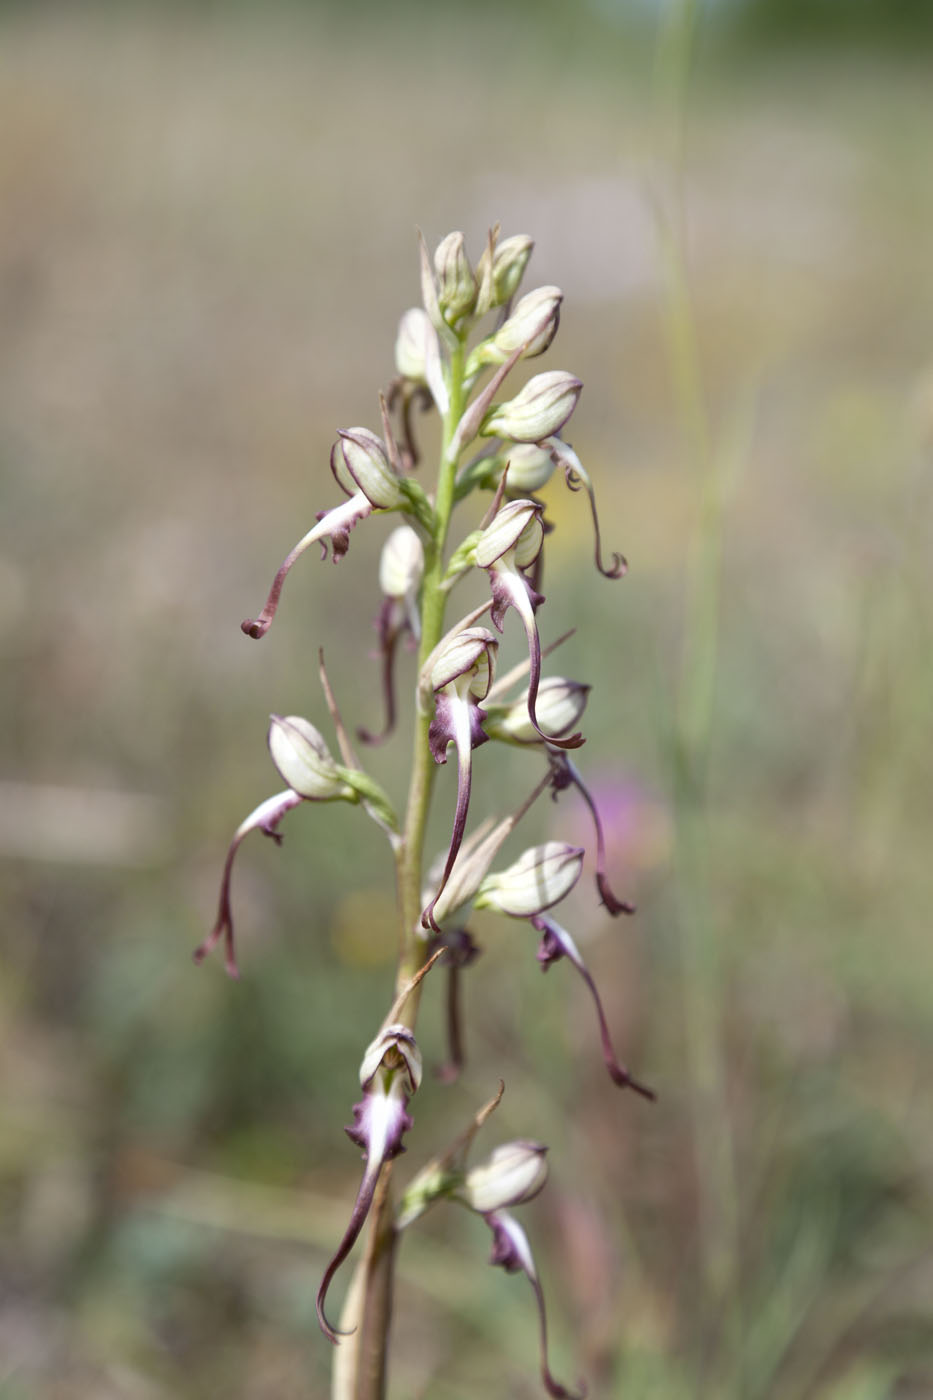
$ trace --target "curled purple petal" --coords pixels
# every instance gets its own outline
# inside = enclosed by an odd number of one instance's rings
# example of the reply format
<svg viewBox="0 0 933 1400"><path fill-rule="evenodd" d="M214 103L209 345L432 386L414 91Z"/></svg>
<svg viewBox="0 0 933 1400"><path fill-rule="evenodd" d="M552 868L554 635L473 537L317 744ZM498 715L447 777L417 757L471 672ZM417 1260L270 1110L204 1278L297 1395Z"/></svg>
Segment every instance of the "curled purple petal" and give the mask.
<svg viewBox="0 0 933 1400"><path fill-rule="evenodd" d="M446 1012L448 1047L448 1061L437 1070L437 1076L442 1082L451 1083L458 1078L465 1062L461 1012L462 990L462 971L479 956L480 950L467 929L445 932L441 937L447 952L442 961L447 970Z"/></svg>
<svg viewBox="0 0 933 1400"><path fill-rule="evenodd" d="M588 482L585 487L589 500L594 530L594 560L597 570L605 577L615 580L624 576L628 568L627 559L619 552L613 551L611 555L611 564L607 566L601 562L601 536L594 490ZM578 490L581 482L571 465L565 463L565 480L570 490Z"/></svg>
<svg viewBox="0 0 933 1400"><path fill-rule="evenodd" d="M540 1360L541 1377L546 1391L555 1400L585 1400L587 1387L581 1381L575 1391L570 1391L554 1378L549 1368L546 1310L543 1292L535 1268L526 1233L516 1220L503 1210L483 1216L493 1233L493 1242L490 1263L503 1268L508 1273L524 1272L535 1294L539 1318Z"/></svg>
<svg viewBox="0 0 933 1400"><path fill-rule="evenodd" d="M235 959L234 934L230 890L233 864L238 849L244 838L253 830L260 830L280 845L283 838L277 827L286 813L304 800L297 792L289 789L263 802L238 828L229 847L223 869L216 920L211 932L192 954L194 962L199 965L223 937L225 947L225 965L228 975L235 979L239 979L239 970Z"/></svg>
<svg viewBox="0 0 933 1400"><path fill-rule="evenodd" d="M541 671L541 646L535 615L536 608L545 600L540 594L536 593L527 579L517 569L492 567L489 572L493 601L490 617L496 628L502 632L505 614L510 606L517 612L525 629L529 650L528 714L535 729L548 743L560 749L579 748L585 742L582 734L578 732L564 738L549 735L540 728L536 714L536 703Z"/></svg>
<svg viewBox="0 0 933 1400"><path fill-rule="evenodd" d="M598 1019L604 1061L611 1078L620 1087L628 1087L651 1102L656 1100L655 1092L635 1079L617 1057L612 1045L610 1033L596 985L569 933L553 920L536 915L530 921L543 936L537 954L538 960L545 971L554 962L566 956L582 977L592 995Z"/></svg>
<svg viewBox="0 0 933 1400"><path fill-rule="evenodd" d="M375 734L364 727L357 728L358 739L372 747L383 743L394 730L396 715L394 677L394 662L398 641L406 626L404 619L400 620L397 599L387 597L383 601L376 623L379 640L381 666L381 680L386 718L384 728Z"/></svg>
<svg viewBox="0 0 933 1400"><path fill-rule="evenodd" d="M402 380L395 380L390 387L388 401L390 409L394 409L398 401L398 408L401 438L400 444L403 470L407 473L413 471L419 464L420 456L412 420L412 407L416 402L423 412L434 406L430 391L424 386L413 386Z"/></svg>
<svg viewBox="0 0 933 1400"><path fill-rule="evenodd" d="M347 1135L366 1153L366 1166L346 1230L323 1275L316 1298L316 1312L321 1329L330 1341L336 1344L341 1334L328 1320L325 1311L327 1292L335 1274L350 1252L360 1233L371 1208L376 1187L383 1165L404 1150L401 1140L402 1134L412 1126L412 1120L407 1111L407 1094L404 1089L404 1081L398 1080L385 1092L380 1090L365 1093L362 1101L354 1107L354 1125L346 1129Z"/></svg>
<svg viewBox="0 0 933 1400"><path fill-rule="evenodd" d="M637 912L635 904L617 898L610 887L606 870L606 856L603 826L596 803L575 766L566 754L553 753L549 755L551 765L551 778L554 795L571 785L577 788L590 811L594 825L597 845L596 866L596 883L602 902L610 914L614 917L621 913L631 915Z"/></svg>
<svg viewBox="0 0 933 1400"><path fill-rule="evenodd" d="M488 740L481 727L484 713L474 697L439 692L436 697L436 712L429 731L429 741L436 763L446 762L446 748L451 739L456 744L458 759L458 790L451 841L442 877L437 891L422 915L422 927L438 930L433 915L433 909L447 882L463 840L469 808L472 779L472 750Z"/></svg>
<svg viewBox="0 0 933 1400"><path fill-rule="evenodd" d="M549 440L552 458L556 464L563 468L566 484L571 491L578 491L582 486L586 491L589 501L594 530L594 558L597 569L605 578L616 579L627 573L628 563L620 552L612 552L610 566L605 566L601 560L601 537L594 490L590 478L570 445L555 437Z"/></svg>
<svg viewBox="0 0 933 1400"><path fill-rule="evenodd" d="M345 1233L334 1255L329 1262L322 1277L316 1297L316 1313L321 1330L331 1343L337 1344L342 1333L329 1322L325 1311L327 1292L335 1274L350 1252L361 1231L369 1212L382 1163L380 1161L373 1170L366 1168Z"/></svg>
<svg viewBox="0 0 933 1400"><path fill-rule="evenodd" d="M241 631L255 639L263 637L271 625L276 613L285 579L295 562L311 544L321 541L326 556L325 540L330 539L335 561L346 552L349 532L358 521L371 513L373 506L363 492L359 491L332 510L319 514L316 524L288 554L276 574L263 609L256 619L247 618L241 624Z"/></svg>

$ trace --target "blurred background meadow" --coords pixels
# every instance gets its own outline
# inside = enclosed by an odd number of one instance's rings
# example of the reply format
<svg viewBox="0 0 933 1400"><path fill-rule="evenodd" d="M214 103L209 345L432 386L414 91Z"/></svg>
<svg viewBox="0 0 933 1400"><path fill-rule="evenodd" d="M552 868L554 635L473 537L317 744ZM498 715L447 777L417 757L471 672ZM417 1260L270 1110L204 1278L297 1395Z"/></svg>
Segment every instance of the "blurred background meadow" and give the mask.
<svg viewBox="0 0 933 1400"><path fill-rule="evenodd" d="M481 917L473 929L485 952L466 980L468 1067L452 1089L426 1075L399 1181L447 1143L504 1077L507 1093L483 1140L530 1137L550 1143L550 1185L523 1213L548 1297L556 1374L623 1400L916 1400L933 1394L931 1171L933 700L933 11L928 3L616 3L78 4L0 7L0 1116L0 1395L5 1400L288 1400L327 1395L330 1349L314 1323L314 1292L359 1182L359 1153L345 1139L362 1051L384 1016L395 961L390 857L356 811L307 807L288 820L286 843L247 842L234 878L242 982L189 957L211 924L227 839L244 815L279 785L263 744L270 710L326 723L315 667L320 644L348 721L377 725L376 559L392 520L360 526L340 567L304 559L261 646L242 637L284 553L335 496L326 460L337 427L377 423L376 391L390 379L397 315L418 300L415 224L431 242L461 227L476 258L492 222L537 240L525 287L556 281L566 292L561 331L543 367L572 369L586 384L569 436L597 484L606 547L624 550L631 570L621 583L595 575L586 501L550 484L544 640L576 625L557 669L594 684L580 764L611 813L612 881L640 906L635 919L611 921L582 881L566 917L600 981L620 1051L661 1096L654 1109L606 1081L586 992L563 964L540 977L530 929ZM489 1269L483 1224L452 1208L430 1215L402 1246L392 1357L392 1400L538 1395L534 1309L526 1282ZM477 753L476 810L499 812L534 783L537 761ZM534 813L534 837L590 838L573 793ZM429 1067L444 1054L441 980L425 996L420 1041ZM372 758L381 781L404 789L406 733ZM435 848L446 840L454 774L438 781ZM512 620L502 659L520 656Z"/></svg>

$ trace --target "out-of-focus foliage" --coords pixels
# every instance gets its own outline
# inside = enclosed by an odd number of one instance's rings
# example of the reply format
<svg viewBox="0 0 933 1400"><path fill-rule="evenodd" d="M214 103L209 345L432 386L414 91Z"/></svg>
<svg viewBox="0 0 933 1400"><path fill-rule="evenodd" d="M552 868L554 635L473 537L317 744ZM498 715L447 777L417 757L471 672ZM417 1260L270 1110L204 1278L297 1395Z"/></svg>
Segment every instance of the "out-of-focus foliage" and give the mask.
<svg viewBox="0 0 933 1400"><path fill-rule="evenodd" d="M460 19L437 8L410 26L379 6L358 26L311 7L10 7L0 22L0 735L0 1187L0 1385L4 1398L323 1396L330 1350L314 1326L314 1289L356 1184L358 1154L344 1139L362 1051L383 1016L393 957L391 864L375 832L351 810L293 813L282 849L250 837L234 877L243 982L189 959L211 922L226 839L276 781L262 743L270 709L328 723L314 672L321 643L349 722L377 725L375 662L367 658L384 521L361 525L339 567L303 560L271 634L259 645L241 636L286 548L335 497L326 459L336 427L377 422L376 387L389 378L397 314L418 299L413 224L432 236L462 226L476 251L490 221L538 239L529 282L563 286L562 356L586 383L572 439L599 488L607 547L624 549L632 567L621 584L593 577L586 503L552 484L547 507L560 524L548 561L541 624L551 638L576 623L560 668L594 683L581 762L612 814L613 883L640 903L637 919L612 924L581 889L572 925L603 988L617 1043L661 1096L654 1110L607 1087L584 994L558 966L541 978L530 937L490 918L475 929L486 951L466 981L469 1068L453 1091L425 1080L400 1176L445 1146L504 1075L508 1091L489 1134L550 1141L551 1184L529 1211L555 1330L555 1370L589 1375L595 1396L908 1400L933 1388L930 1227L931 865L933 286L930 277L932 76L923 63L835 56L698 71L689 95L683 149L689 281L714 470L722 476L720 594L712 613L684 595L701 545L702 452L681 423L690 321L670 257L674 143L652 100L652 55L606 21L498 6ZM533 1395L534 1320L525 1290L487 1267L483 1227L440 1213L404 1241L393 1356L394 1396ZM685 641L697 679L713 677L703 802L684 780L673 739ZM527 755L477 751L477 791L493 810L529 786ZM569 794L540 814L541 836L573 837L584 817ZM421 1038L427 1064L443 1058L438 987L426 996ZM397 793L405 782L405 742L372 758L375 774ZM450 826L448 773L439 782L437 847Z"/></svg>

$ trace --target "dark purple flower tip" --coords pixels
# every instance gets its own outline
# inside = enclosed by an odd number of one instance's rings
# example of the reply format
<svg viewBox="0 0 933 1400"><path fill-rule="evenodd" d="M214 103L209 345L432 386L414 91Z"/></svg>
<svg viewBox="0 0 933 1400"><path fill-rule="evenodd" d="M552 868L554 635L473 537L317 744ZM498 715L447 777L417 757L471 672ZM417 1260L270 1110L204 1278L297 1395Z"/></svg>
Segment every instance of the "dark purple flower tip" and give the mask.
<svg viewBox="0 0 933 1400"><path fill-rule="evenodd" d="M595 983L569 933L553 920L537 915L529 921L543 935L537 953L537 958L544 971L554 962L566 957L577 970L591 993L597 1014L604 1062L611 1078L616 1085L629 1088L650 1101L655 1101L657 1096L653 1090L636 1080L618 1059L615 1053L601 1000Z"/></svg>
<svg viewBox="0 0 933 1400"><path fill-rule="evenodd" d="M597 870L596 879L596 884L602 903L611 916L615 917L619 914L634 915L637 911L637 906L632 902L617 899L608 883L608 878L604 871Z"/></svg>
<svg viewBox="0 0 933 1400"><path fill-rule="evenodd" d="M326 1300L330 1285L338 1269L347 1257L360 1234L371 1207L379 1172L367 1169L358 1192L347 1228L336 1252L329 1262L322 1277L316 1297L316 1312L320 1329L332 1344L338 1344L340 1336L349 1335L340 1331L331 1324L326 1315Z"/></svg>
<svg viewBox="0 0 933 1400"><path fill-rule="evenodd" d="M546 1391L555 1400L585 1400L587 1389L583 1382L579 1382L576 1391L570 1391L554 1378L549 1367L546 1311L544 1297L526 1234L516 1220L503 1210L483 1216L494 1235L490 1263L510 1273L522 1272L526 1275L535 1295L539 1319L539 1340L541 1377Z"/></svg>
<svg viewBox="0 0 933 1400"><path fill-rule="evenodd" d="M193 953L194 963L200 964L223 937L225 947L225 965L228 975L237 980L240 975L235 956L233 922L230 890L233 865L238 848L249 831L260 830L280 845L283 838L277 827L286 813L303 801L302 796L289 789L263 802L238 828L228 850L223 870L216 921L210 933Z"/></svg>
<svg viewBox="0 0 933 1400"><path fill-rule="evenodd" d="M442 1083L452 1083L459 1077L465 1062L462 1014L462 971L476 960L481 951L470 933L465 928L446 932L438 936L437 943L447 948L442 963L447 971L446 1017L448 1048L448 1060L436 1070L436 1076Z"/></svg>
<svg viewBox="0 0 933 1400"><path fill-rule="evenodd" d="M356 732L361 742L374 746L382 744L394 730L396 718L394 675L394 664L398 641L407 624L404 617L404 612L396 599L387 597L383 601L376 623L379 640L379 654L381 661L381 682L386 719L382 731L374 733L364 727L359 727Z"/></svg>

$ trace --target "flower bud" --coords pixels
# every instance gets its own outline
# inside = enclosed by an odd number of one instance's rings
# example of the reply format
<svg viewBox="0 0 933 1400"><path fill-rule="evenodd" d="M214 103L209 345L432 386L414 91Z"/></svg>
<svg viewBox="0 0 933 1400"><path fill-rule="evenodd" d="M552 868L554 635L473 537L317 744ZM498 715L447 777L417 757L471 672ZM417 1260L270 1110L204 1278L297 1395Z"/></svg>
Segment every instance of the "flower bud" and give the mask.
<svg viewBox="0 0 933 1400"><path fill-rule="evenodd" d="M453 232L445 237L436 250L434 257L434 266L437 278L437 293L439 306L445 321L451 326L472 310L476 302L477 282L466 253L464 235L460 232Z"/></svg>
<svg viewBox="0 0 933 1400"><path fill-rule="evenodd" d="M582 868L584 850L562 842L551 841L525 851L515 863L503 872L490 874L481 884L475 903L477 908L487 908L515 917L529 917L540 913L562 900L575 884Z"/></svg>
<svg viewBox="0 0 933 1400"><path fill-rule="evenodd" d="M482 627L468 627L457 633L434 659L430 675L431 688L436 692L461 677L470 677L469 693L480 700L487 694L492 677L493 660L498 644L492 632Z"/></svg>
<svg viewBox="0 0 933 1400"><path fill-rule="evenodd" d="M461 1197L471 1209L483 1215L523 1203L537 1195L546 1183L548 1172L545 1146L531 1141L516 1141L500 1145L493 1152L487 1161L469 1170L464 1180Z"/></svg>
<svg viewBox="0 0 933 1400"><path fill-rule="evenodd" d="M496 515L480 536L474 548L474 560L479 567L488 568L510 550L514 550L515 561L520 567L524 567L536 558L543 540L543 530L540 519L543 507L538 503L526 500L509 501Z"/></svg>
<svg viewBox="0 0 933 1400"><path fill-rule="evenodd" d="M560 677L548 677L541 681L536 698L536 712L539 724L547 733L558 737L572 730L578 723L585 708L590 687L581 683ZM524 744L541 742L541 735L531 722L528 711L528 692L499 713L491 707L487 713L486 731L491 738Z"/></svg>
<svg viewBox="0 0 933 1400"><path fill-rule="evenodd" d="M509 445L508 450L501 454L502 467L508 466L506 481L506 493L511 496L526 496L542 488L550 479L556 466L550 451L533 443L517 443Z"/></svg>
<svg viewBox="0 0 933 1400"><path fill-rule="evenodd" d="M427 381L426 370L427 348L429 340L435 333L426 312L421 308L411 308L404 313L400 319L395 346L395 364L400 375L417 383L423 384Z"/></svg>
<svg viewBox="0 0 933 1400"><path fill-rule="evenodd" d="M501 365L517 350L524 346L522 358L532 358L545 352L554 338L559 324L559 309L564 293L555 286L545 286L532 291L522 298L513 312L495 334L478 346L468 359L467 374L474 373L485 365Z"/></svg>
<svg viewBox="0 0 933 1400"><path fill-rule="evenodd" d="M353 789L346 784L319 731L306 719L296 716L283 717L273 714L268 734L268 744L273 762L286 784L303 798L319 801L342 799L356 800Z"/></svg>
<svg viewBox="0 0 933 1400"><path fill-rule="evenodd" d="M379 568L379 582L382 593L388 598L407 599L417 593L424 572L424 555L422 543L416 532L407 524L394 529L386 540L381 553Z"/></svg>
<svg viewBox="0 0 933 1400"><path fill-rule="evenodd" d="M334 445L331 456L331 464L335 477L341 485L347 487L347 475L351 480L353 490L361 490L374 507L386 509L400 505L403 500L398 478L389 461L385 447L380 438L365 428L356 427L348 430L340 430L338 443Z"/></svg>
<svg viewBox="0 0 933 1400"><path fill-rule="evenodd" d="M535 376L526 384L516 397L495 407L486 418L480 429L481 435L498 436L518 442L537 442L559 431L572 414L582 389L582 382L570 373L563 371L550 371Z"/></svg>
<svg viewBox="0 0 933 1400"><path fill-rule="evenodd" d="M481 286L480 301L483 314L487 310L507 303L517 290L534 246L533 240L528 235L514 235L502 241L491 254L488 247L484 251L478 269Z"/></svg>

